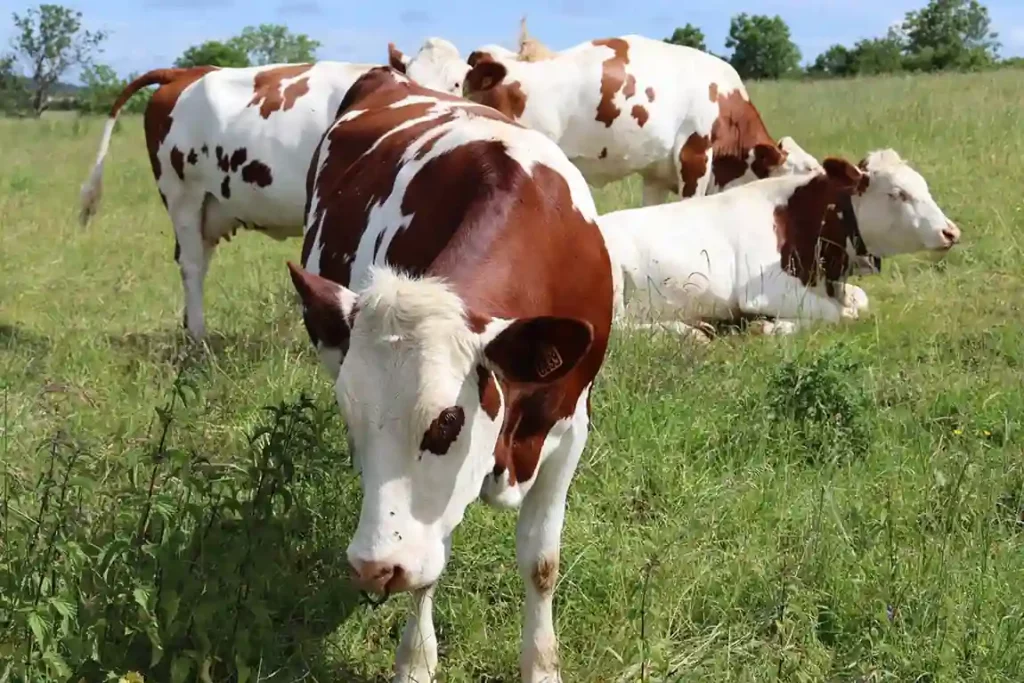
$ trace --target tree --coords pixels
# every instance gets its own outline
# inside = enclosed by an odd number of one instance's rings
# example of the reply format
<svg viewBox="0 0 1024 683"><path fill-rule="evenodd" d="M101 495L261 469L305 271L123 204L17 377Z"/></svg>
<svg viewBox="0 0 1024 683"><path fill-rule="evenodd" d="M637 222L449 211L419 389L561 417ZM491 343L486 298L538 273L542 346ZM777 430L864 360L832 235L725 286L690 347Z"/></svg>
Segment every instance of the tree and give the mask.
<svg viewBox="0 0 1024 683"><path fill-rule="evenodd" d="M900 72L903 68L903 45L899 37L894 32L890 32L885 38L862 39L856 43L852 52L853 58L854 73L861 75L876 75Z"/></svg>
<svg viewBox="0 0 1024 683"><path fill-rule="evenodd" d="M677 27L669 38L664 39L665 42L672 44L691 47L703 51L707 51L705 36L701 29L688 23L683 27Z"/></svg>
<svg viewBox="0 0 1024 683"><path fill-rule="evenodd" d="M292 34L286 26L269 24L262 24L258 27L246 26L240 35L232 39L228 43L246 54L253 65L262 65L279 63L311 62L316 60L315 54L321 43L304 34Z"/></svg>
<svg viewBox="0 0 1024 683"><path fill-rule="evenodd" d="M31 92L31 110L37 118L47 108L48 96L63 74L75 66L89 66L94 53L100 50L100 45L107 35L102 31L92 32L81 28L82 13L62 6L51 4L42 4L37 8L31 8L23 15L14 12L15 35L11 43L17 55L28 67Z"/></svg>
<svg viewBox="0 0 1024 683"><path fill-rule="evenodd" d="M179 67L189 67L209 65L223 67L246 67L251 65L246 52L230 42L226 43L213 40L189 48L173 63Z"/></svg>
<svg viewBox="0 0 1024 683"><path fill-rule="evenodd" d="M742 78L767 79L776 79L798 70L801 56L799 49L791 40L789 28L780 16L752 15L741 13L731 18L729 34L724 45L734 51L729 61Z"/></svg>
<svg viewBox="0 0 1024 683"><path fill-rule="evenodd" d="M915 70L934 71L948 69L970 69L990 65L998 59L998 35L990 30L991 24L987 8L977 0L931 0L920 10L908 12L901 28L906 39L907 67Z"/></svg>
<svg viewBox="0 0 1024 683"><path fill-rule="evenodd" d="M84 113L106 113L123 89L138 75L130 74L127 80L121 80L113 69L106 65L98 64L89 66L82 72L81 79L84 85L83 89L78 93L78 109ZM142 113L152 96L152 89L145 89L131 98L124 106L122 110L133 113Z"/></svg>
<svg viewBox="0 0 1024 683"><path fill-rule="evenodd" d="M817 76L845 77L855 73L855 53L842 45L835 44L819 55L808 69L808 73Z"/></svg>
<svg viewBox="0 0 1024 683"><path fill-rule="evenodd" d="M15 56L11 55L0 57L0 112L7 114L20 114L28 108L29 94L25 84L25 79L17 73Z"/></svg>

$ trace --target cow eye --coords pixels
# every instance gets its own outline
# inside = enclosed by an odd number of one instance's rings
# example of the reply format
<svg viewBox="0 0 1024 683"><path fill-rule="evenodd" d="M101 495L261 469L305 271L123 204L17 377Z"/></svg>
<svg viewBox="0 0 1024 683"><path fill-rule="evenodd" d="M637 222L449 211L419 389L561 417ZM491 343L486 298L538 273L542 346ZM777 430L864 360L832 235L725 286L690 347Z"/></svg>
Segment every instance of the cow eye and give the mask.
<svg viewBox="0 0 1024 683"><path fill-rule="evenodd" d="M897 189L891 193L892 198L896 200L906 202L910 201L910 195L905 191L901 189Z"/></svg>

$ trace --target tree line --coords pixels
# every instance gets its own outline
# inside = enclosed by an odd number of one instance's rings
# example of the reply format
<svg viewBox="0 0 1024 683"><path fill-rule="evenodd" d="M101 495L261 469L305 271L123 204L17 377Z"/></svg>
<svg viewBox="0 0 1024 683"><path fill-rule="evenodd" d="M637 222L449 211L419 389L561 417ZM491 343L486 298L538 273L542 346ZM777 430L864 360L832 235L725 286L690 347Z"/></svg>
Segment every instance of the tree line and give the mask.
<svg viewBox="0 0 1024 683"><path fill-rule="evenodd" d="M801 66L802 54L792 39L788 25L780 16L740 14L732 17L725 46L732 53L719 56L731 63L743 79L817 78L953 70L975 70L1010 65L1024 65L1023 58L1000 59L998 35L992 31L988 9L977 0L929 0L923 8L908 12L900 25L891 27L885 36L860 40L851 46L832 45L806 67ZM108 35L105 31L89 31L82 26L82 13L57 4L42 4L21 14L13 12L14 33L9 54L0 54L0 113L38 116L47 109L75 109L88 113L105 111L120 92L137 74L121 79L113 68L97 61ZM189 48L173 63L181 67L204 65L239 67L274 63L315 61L321 43L305 34L295 34L283 25L264 24L245 27L240 34L225 40L211 40ZM690 23L678 28L664 41L708 52L703 31ZM152 91L146 89L127 103L126 111L142 112ZM80 69L81 88L67 85L59 80L74 68Z"/></svg>
<svg viewBox="0 0 1024 683"><path fill-rule="evenodd" d="M851 46L832 45L806 67L801 66L802 54L791 38L789 27L780 16L738 14L731 19L725 46L732 51L729 56L717 55L730 62L743 79L814 78L888 74L903 72L932 72L952 70L977 70L1003 66L1024 66L1023 58L1000 59L998 35L992 31L988 9L977 0L930 0L923 8L907 12L902 22L888 30L885 36L860 40ZM689 24L675 29L665 42L688 46L707 52L706 39L701 28Z"/></svg>
<svg viewBox="0 0 1024 683"><path fill-rule="evenodd" d="M0 112L10 115L40 115L48 109L74 109L86 113L105 113L118 94L139 74L133 73L122 80L111 66L96 61L109 34L103 31L89 31L82 26L82 13L57 4L43 4L22 14L13 13L15 30L10 53L0 56ZM187 49L173 64L179 67L206 65L241 67L275 63L315 61L320 43L307 35L293 33L283 25L263 24L245 27L240 34L224 41L211 40ZM144 110L152 93L152 89L144 89L125 105L125 111L138 113ZM75 67L80 69L81 87L69 86L59 80Z"/></svg>

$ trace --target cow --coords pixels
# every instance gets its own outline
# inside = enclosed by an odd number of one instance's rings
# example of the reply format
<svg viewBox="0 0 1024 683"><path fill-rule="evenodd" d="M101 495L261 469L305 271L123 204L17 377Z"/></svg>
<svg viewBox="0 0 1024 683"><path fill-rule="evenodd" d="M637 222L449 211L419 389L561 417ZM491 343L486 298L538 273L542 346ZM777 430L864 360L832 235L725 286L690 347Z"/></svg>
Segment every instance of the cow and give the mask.
<svg viewBox="0 0 1024 683"><path fill-rule="evenodd" d="M198 340L206 336L203 300L204 280L219 240L230 240L240 226L262 232L278 240L301 236L304 217L306 175L310 159L324 131L330 126L345 94L354 81L374 65L325 61L314 63L281 64L244 68L202 67L158 69L144 74L125 87L113 104L103 132L95 164L81 191L80 223L87 224L97 210L101 196L104 161L121 107L141 88L159 85L145 111L144 126L149 159L161 198L173 224L175 236L174 257L180 268L185 298L184 325L191 337ZM422 70L417 60L409 60L414 69Z"/></svg>
<svg viewBox="0 0 1024 683"><path fill-rule="evenodd" d="M667 204L610 212L598 218L616 269L616 317L629 327L666 327L706 342L706 330L690 326L696 323L762 316L776 319L756 324L754 330L767 334L790 334L810 320L838 321L858 318L869 306L865 291L845 282L855 255L881 257L926 250L942 256L960 241L961 232L936 203L924 178L892 149L872 151L856 166L841 158L826 158L821 171L762 180L715 195ZM623 318L627 285L631 301L658 322L635 324ZM665 321L673 315L683 322Z"/></svg>
<svg viewBox="0 0 1024 683"><path fill-rule="evenodd" d="M685 198L711 194L761 178L798 173L818 164L789 137L785 146L772 139L736 71L727 62L698 50L633 35L584 42L546 58L510 56L479 48L469 55L463 83L464 97L493 107L555 141L595 188L637 172L643 178L643 205L661 204L670 190Z"/></svg>
<svg viewBox="0 0 1024 683"><path fill-rule="evenodd" d="M525 581L525 618L520 663L523 682L560 681L552 611L567 490L588 436L590 390L605 356L613 313L611 261L598 226L594 201L583 177L552 141L487 107L420 86L398 71L381 66L357 80L312 158L308 180L308 204L300 265L288 264L303 305L303 321L324 369L332 379L363 494L358 523L346 554L359 588L379 594L412 593L414 605L396 655L396 682L431 681L438 661L431 610L435 586L449 557L452 531L477 497L494 506L519 508L516 541L517 564Z"/></svg>

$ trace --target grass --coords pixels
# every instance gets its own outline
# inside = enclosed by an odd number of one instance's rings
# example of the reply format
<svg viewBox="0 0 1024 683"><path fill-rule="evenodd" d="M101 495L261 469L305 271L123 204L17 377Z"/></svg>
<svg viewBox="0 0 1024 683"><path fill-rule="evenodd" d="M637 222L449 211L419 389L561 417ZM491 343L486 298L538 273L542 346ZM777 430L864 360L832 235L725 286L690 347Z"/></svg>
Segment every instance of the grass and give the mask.
<svg viewBox="0 0 1024 683"><path fill-rule="evenodd" d="M730 336L701 349L662 337L616 337L595 394L592 437L570 494L555 609L564 673L569 681L1018 681L1024 679L1024 252L1024 131L1019 122L1023 72L816 83L754 84L753 94L774 136L793 135L810 153L858 159L870 149L892 145L927 177L934 196L964 231L964 244L940 264L910 256L889 260L883 275L861 280L873 303L869 319L777 340ZM170 227L148 169L140 120L127 119L113 140L101 213L87 230L75 224L78 188L91 166L102 123L54 117L40 121L0 121L0 427L0 681L7 661L16 680L61 680L98 652L88 680L136 667L155 680L188 680L209 652L221 656L212 668L248 680L385 681L408 605L399 599L369 610L344 588L344 547L358 515L358 485L349 467L333 398L302 329L284 264L300 247L245 233L218 250L207 285L211 352L189 352L179 332L182 298ZM516 681L522 587L514 560L514 516L477 505L456 532L454 556L438 593L436 612L444 681ZM640 186L632 179L594 193L601 211L639 204Z"/></svg>

